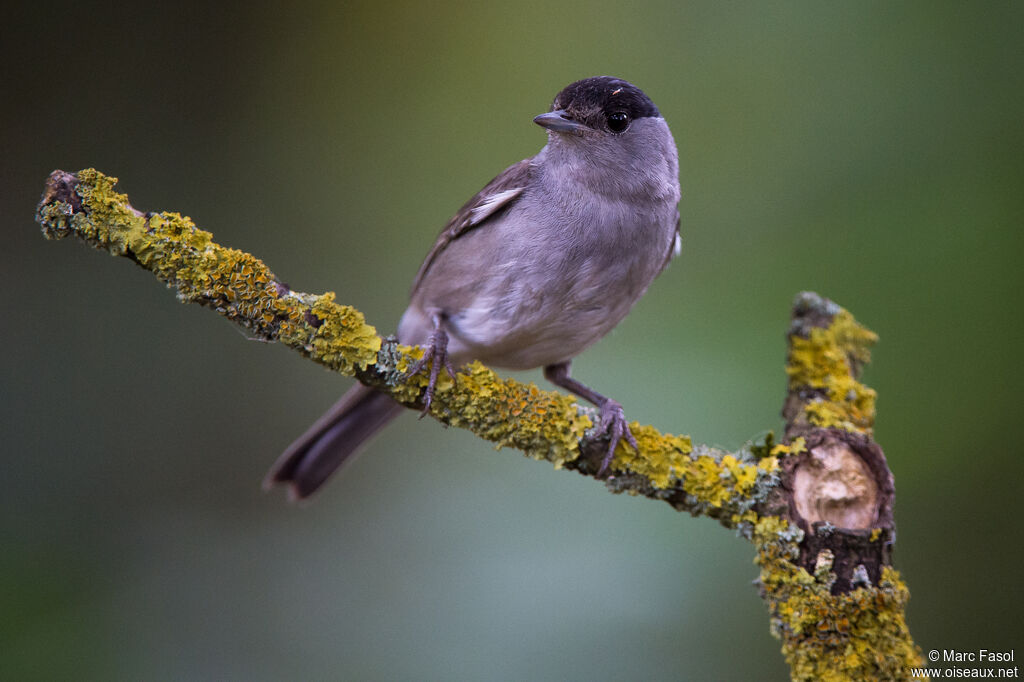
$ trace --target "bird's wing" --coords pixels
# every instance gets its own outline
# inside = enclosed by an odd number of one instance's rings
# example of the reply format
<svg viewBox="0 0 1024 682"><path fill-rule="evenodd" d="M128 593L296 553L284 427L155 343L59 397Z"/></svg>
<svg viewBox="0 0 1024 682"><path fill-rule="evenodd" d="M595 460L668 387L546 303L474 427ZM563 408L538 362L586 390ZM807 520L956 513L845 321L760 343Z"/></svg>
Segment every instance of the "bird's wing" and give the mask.
<svg viewBox="0 0 1024 682"><path fill-rule="evenodd" d="M415 293L427 271L439 255L451 242L469 231L486 223L487 219L493 216L509 205L522 194L528 182L532 157L511 165L492 180L454 215L445 226L418 271L412 285L412 292Z"/></svg>
<svg viewBox="0 0 1024 682"><path fill-rule="evenodd" d="M665 258L661 267L659 273L665 270L671 260L680 254L682 249L680 226L681 218L677 209L676 214L676 224L672 240Z"/></svg>

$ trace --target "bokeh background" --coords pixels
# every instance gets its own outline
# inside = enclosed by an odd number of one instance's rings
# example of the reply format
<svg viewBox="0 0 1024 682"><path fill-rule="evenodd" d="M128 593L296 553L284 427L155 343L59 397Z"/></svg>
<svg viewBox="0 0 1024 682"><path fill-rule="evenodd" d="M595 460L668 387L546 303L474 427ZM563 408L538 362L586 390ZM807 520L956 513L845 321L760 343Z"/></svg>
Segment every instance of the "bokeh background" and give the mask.
<svg viewBox="0 0 1024 682"><path fill-rule="evenodd" d="M609 495L599 484L407 415L305 508L259 489L268 465L349 384L281 348L252 341L211 312L181 304L147 272L72 242L44 242L31 217L48 172L93 166L120 179L136 208L189 214L222 243L256 253L298 291L334 290L384 332L394 328L419 261L450 214L499 170L541 148L545 133L531 123L564 84L582 77L609 73L634 81L651 95L672 127L680 150L684 251L616 332L578 359L575 374L623 403L631 418L730 449L780 426L785 332L793 294L809 288L839 301L882 337L864 379L879 391L877 434L897 478L897 561L913 591L908 620L920 646L1024 651L1021 524L1021 232L1024 225L1024 6L1020 3L631 3L592 0L554 3L169 3L117 8L104 4L23 3L5 12L2 35L0 385L0 679L673 680L786 679L787 671L755 588L752 547L725 529L648 501Z"/></svg>

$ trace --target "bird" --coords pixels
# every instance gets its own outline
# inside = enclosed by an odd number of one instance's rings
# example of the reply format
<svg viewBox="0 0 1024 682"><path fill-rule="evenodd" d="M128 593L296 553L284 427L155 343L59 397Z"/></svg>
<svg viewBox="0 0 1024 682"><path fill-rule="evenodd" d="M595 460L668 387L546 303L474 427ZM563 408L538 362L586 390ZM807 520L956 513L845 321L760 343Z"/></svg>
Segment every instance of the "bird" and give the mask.
<svg viewBox="0 0 1024 682"><path fill-rule="evenodd" d="M607 75L574 81L556 95L549 110L532 119L547 131L547 143L536 155L509 166L466 202L443 228L413 279L409 304L396 329L399 343L422 346L424 356L407 370L410 376L430 366L429 381L423 396L424 412L430 407L441 367L455 378L457 368L475 359L489 366L518 370L542 368L546 380L594 404L599 410L599 427L610 439L599 473L604 474L621 439L638 448L621 405L570 376L572 359L615 328L680 249L678 151L668 125L651 99L632 83ZM386 394L358 383L280 455L265 479L265 488L285 483L293 500L307 498L374 435L405 409Z"/></svg>

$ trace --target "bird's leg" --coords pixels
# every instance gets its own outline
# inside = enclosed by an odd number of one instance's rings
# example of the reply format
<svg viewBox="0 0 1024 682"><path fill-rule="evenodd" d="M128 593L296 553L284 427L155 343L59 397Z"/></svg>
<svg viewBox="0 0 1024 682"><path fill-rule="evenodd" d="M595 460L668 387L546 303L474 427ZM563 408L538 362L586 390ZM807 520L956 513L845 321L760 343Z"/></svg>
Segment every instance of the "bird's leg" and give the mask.
<svg viewBox="0 0 1024 682"><path fill-rule="evenodd" d="M600 429L608 435L610 440L609 447L597 475L605 473L612 460L616 448L623 436L635 450L639 450L638 445L627 424L622 406L618 402L604 396L576 380L570 377L571 361L545 366L543 376L556 385L570 391L596 405L600 411Z"/></svg>
<svg viewBox="0 0 1024 682"><path fill-rule="evenodd" d="M456 374L450 362L447 351L448 341L448 336L442 327L442 316L436 313L431 316L433 327L426 345L422 346L424 352L422 358L409 367L406 373L407 379L418 373L430 362L430 372L427 386L424 395L424 406L421 414L421 418L428 413L434 394L441 367L444 366L450 376L455 380Z"/></svg>

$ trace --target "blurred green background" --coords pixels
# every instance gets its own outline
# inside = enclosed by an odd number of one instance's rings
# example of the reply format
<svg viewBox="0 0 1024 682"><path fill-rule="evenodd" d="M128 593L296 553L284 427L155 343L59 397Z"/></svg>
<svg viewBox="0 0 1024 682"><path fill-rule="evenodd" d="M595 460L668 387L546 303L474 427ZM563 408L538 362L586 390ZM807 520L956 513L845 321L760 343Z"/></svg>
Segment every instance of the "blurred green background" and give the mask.
<svg viewBox="0 0 1024 682"><path fill-rule="evenodd" d="M785 679L788 674L755 589L752 547L726 530L649 501L608 495L599 484L408 415L304 508L260 490L261 477L280 451L338 396L348 383L276 346L255 343L211 312L182 305L148 273L73 242L44 242L31 216L48 172L92 166L117 177L137 208L187 213L222 243L255 253L298 291L335 290L381 330L393 330L419 262L447 218L494 174L543 146L545 133L531 122L565 83L608 73L634 81L655 100L672 128L680 151L684 251L621 326L576 362L575 375L622 402L631 418L730 449L779 426L789 302L803 288L831 296L882 336L865 380L880 392L877 434L896 476L899 537L894 560L911 585L910 626L922 648L1023 649L1020 524L1022 347L1021 252L1024 216L1024 3L631 3L591 1L522 3L155 4L139 8L41 3L6 11L2 28L0 317L3 451L0 467L0 679L686 680Z"/></svg>

